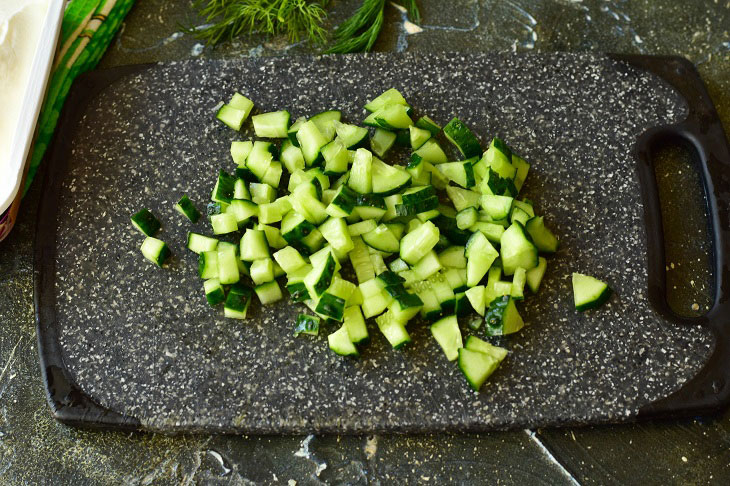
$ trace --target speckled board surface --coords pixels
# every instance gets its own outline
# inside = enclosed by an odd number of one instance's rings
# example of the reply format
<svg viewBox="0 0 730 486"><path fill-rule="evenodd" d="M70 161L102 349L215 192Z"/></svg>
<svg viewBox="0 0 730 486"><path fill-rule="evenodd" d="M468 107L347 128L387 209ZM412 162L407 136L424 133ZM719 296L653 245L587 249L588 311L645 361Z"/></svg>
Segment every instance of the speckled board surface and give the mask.
<svg viewBox="0 0 730 486"><path fill-rule="evenodd" d="M714 347L709 331L672 325L651 310L646 297L646 246L640 190L630 150L636 137L649 127L682 120L686 104L669 86L653 76L604 57L591 55L385 55L309 58L265 58L236 61L194 61L158 66L116 82L90 103L76 133L59 207L56 266L57 329L64 362L80 388L104 407L138 418L145 429L167 431L198 430L256 433L477 430L481 429L622 421L634 417L641 406L671 393L699 371ZM290 320L301 308L286 302L265 309L253 304L248 321L227 320L206 305L197 273L197 257L184 249L185 233L191 228L171 207L183 192L203 208L219 168L234 168L228 152L230 141L253 135L234 133L214 120L214 105L237 89L251 97L262 111L289 109L294 117L337 106L350 122L363 119L363 102L389 87L398 87L417 110L444 124L456 114L485 142L498 134L533 164L523 195L530 197L561 240L561 249L550 261L541 293L527 300L521 313L530 327L500 342L512 352L479 394L470 392L454 363L448 363L424 324L411 323L412 345L393 352L374 326L370 326L372 339L359 360L341 359L328 350L325 338L293 338ZM143 260L138 249L143 237L129 225L128 216L142 206L151 209L164 224L159 237L167 241L176 257L163 271ZM571 271L590 273L609 281L617 294L598 312L579 314L572 310ZM206 232L205 222L192 227Z"/></svg>

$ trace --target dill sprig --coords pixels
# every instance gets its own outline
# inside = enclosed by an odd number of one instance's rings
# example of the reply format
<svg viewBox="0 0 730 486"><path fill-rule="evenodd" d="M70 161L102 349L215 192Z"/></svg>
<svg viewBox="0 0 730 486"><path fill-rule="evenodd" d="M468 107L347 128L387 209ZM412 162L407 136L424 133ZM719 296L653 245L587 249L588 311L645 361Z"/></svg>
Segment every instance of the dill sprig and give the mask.
<svg viewBox="0 0 730 486"><path fill-rule="evenodd" d="M325 53L340 53L365 52L370 51L376 40L382 27L384 15L382 8L374 13L375 16L370 23L369 27L358 35L350 34L346 37L344 34L340 35L340 40L335 44L326 50ZM337 39L337 30L334 35ZM355 29L354 32L356 32L361 29Z"/></svg>
<svg viewBox="0 0 730 486"><path fill-rule="evenodd" d="M327 53L346 53L362 51L369 51L375 42L380 32L383 23L385 0L364 0L363 4L356 12L337 27L334 32L335 44L325 51Z"/></svg>
<svg viewBox="0 0 730 486"><path fill-rule="evenodd" d="M268 34L286 34L290 42L298 42L302 37L316 44L323 44L327 39L326 31L322 25L327 15L325 9L330 0L193 0L193 5L210 25L200 29L190 28L186 30L210 45L215 45L225 40L229 40L243 34L261 33ZM370 51L379 36L384 20L384 11L386 0L364 0L355 13L339 25L333 32L334 43L324 52L329 53L344 53ZM407 9L409 17L414 23L420 23L421 19L416 0L400 0L401 4Z"/></svg>
<svg viewBox="0 0 730 486"><path fill-rule="evenodd" d="M327 49L325 53L344 53L370 51L378 37L383 24L385 0L364 0L359 9L335 29L334 36L335 44ZM421 19L420 14L416 0L400 0L408 12L409 18L416 23L420 23Z"/></svg>
<svg viewBox="0 0 730 486"><path fill-rule="evenodd" d="M211 26L201 29L189 29L195 36L212 46L222 41L232 39L243 34L259 33L270 34L286 34L290 42L297 42L303 37L317 44L323 44L326 38L326 30L321 26L327 14L324 8L330 0L309 1L305 0L194 0L193 5Z"/></svg>

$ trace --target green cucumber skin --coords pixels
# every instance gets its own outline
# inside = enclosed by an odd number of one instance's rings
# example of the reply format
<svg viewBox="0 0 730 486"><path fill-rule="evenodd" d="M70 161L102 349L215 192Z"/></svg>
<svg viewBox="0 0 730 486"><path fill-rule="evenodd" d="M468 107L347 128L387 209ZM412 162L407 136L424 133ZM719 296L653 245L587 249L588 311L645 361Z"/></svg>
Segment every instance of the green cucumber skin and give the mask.
<svg viewBox="0 0 730 486"><path fill-rule="evenodd" d="M470 231L459 229L456 222L456 219L441 214L431 221L438 227L440 232L454 245L460 246L464 246L472 235Z"/></svg>
<svg viewBox="0 0 730 486"><path fill-rule="evenodd" d="M318 317L305 314L299 314L296 321L293 334L295 336L302 334L314 335L314 336L318 335L320 323L320 318Z"/></svg>
<svg viewBox="0 0 730 486"><path fill-rule="evenodd" d="M520 330L524 324L523 321L518 328L513 330L509 329L505 333L505 325L509 324L506 320L510 317L507 314L510 308L514 308L516 315L521 319L519 313L514 305L514 299L508 295L495 298L490 304L485 314L485 330L487 335L496 336L509 334Z"/></svg>
<svg viewBox="0 0 730 486"><path fill-rule="evenodd" d="M336 196L332 200L331 204L336 206L343 210L348 215L352 213L357 202L357 194L344 184L340 189Z"/></svg>
<svg viewBox="0 0 730 486"><path fill-rule="evenodd" d="M453 118L443 129L444 133L451 142L454 143L465 158L477 157L481 155L482 149L478 140L467 126L457 118Z"/></svg>
<svg viewBox="0 0 730 486"><path fill-rule="evenodd" d="M390 286L402 285L405 279L399 276L394 272L390 271L386 271L381 273L376 277L384 283L386 288Z"/></svg>
<svg viewBox="0 0 730 486"><path fill-rule="evenodd" d="M357 199L356 206L375 207L381 209L387 209L383 196L378 194L374 194L358 194Z"/></svg>
<svg viewBox="0 0 730 486"><path fill-rule="evenodd" d="M192 202L187 195L183 195L176 205L176 209L180 212L186 217L193 223L197 223L197 222L201 216L201 214Z"/></svg>
<svg viewBox="0 0 730 486"><path fill-rule="evenodd" d="M431 134L432 137L437 135L441 131L441 127L440 127L427 116L423 116L416 121L415 126L422 129L428 130Z"/></svg>
<svg viewBox="0 0 730 486"><path fill-rule="evenodd" d="M223 289L219 287L211 293L206 294L206 299L210 306L215 306L225 301L226 298Z"/></svg>
<svg viewBox="0 0 730 486"><path fill-rule="evenodd" d="M292 302L298 303L299 302L303 302L310 299L310 296L303 281L287 285L286 287L290 294Z"/></svg>
<svg viewBox="0 0 730 486"><path fill-rule="evenodd" d="M258 178L246 167L237 167L235 170L236 177L244 180L247 182L258 182Z"/></svg>
<svg viewBox="0 0 730 486"><path fill-rule="evenodd" d="M514 197L519 193L513 181L502 177L490 168L488 170L488 176L487 183L491 191L496 195L502 195Z"/></svg>
<svg viewBox="0 0 730 486"><path fill-rule="evenodd" d="M145 207L131 216L131 220L140 231L147 236L154 236L161 227L159 220L147 209Z"/></svg>
<svg viewBox="0 0 730 486"><path fill-rule="evenodd" d="M161 267L166 260L171 257L172 254L168 246L165 244L161 250L159 256L157 260L157 265Z"/></svg>
<svg viewBox="0 0 730 486"><path fill-rule="evenodd" d="M221 202L228 204L232 201L234 194L234 190L235 182L237 178L222 170L219 172L217 189L214 195L214 201Z"/></svg>
<svg viewBox="0 0 730 486"><path fill-rule="evenodd" d="M337 321L342 321L344 313L345 304L345 300L340 297L325 292L321 297L316 309L317 313L324 315Z"/></svg>
<svg viewBox="0 0 730 486"><path fill-rule="evenodd" d="M502 329L504 318L504 314L509 303L509 296L504 296L496 299L489 304L489 307L485 315L485 320L487 325L487 329ZM494 334L501 335L501 331Z"/></svg>
<svg viewBox="0 0 730 486"><path fill-rule="evenodd" d="M336 265L334 260L331 255L330 255L321 274L321 278L315 283L314 288L315 292L318 296L325 292L330 285L335 271Z"/></svg>
<svg viewBox="0 0 730 486"><path fill-rule="evenodd" d="M242 284L234 284L229 291L225 301L225 306L230 309L240 312L246 312L252 298L253 290Z"/></svg>
<svg viewBox="0 0 730 486"><path fill-rule="evenodd" d="M408 294L407 290L405 288L402 284L397 285L386 286L385 290L388 294L396 300Z"/></svg>
<svg viewBox="0 0 730 486"><path fill-rule="evenodd" d="M426 200L437 195L434 187L430 185L416 188L408 189L402 196L402 200L404 205L408 205L415 204L421 201Z"/></svg>
<svg viewBox="0 0 730 486"><path fill-rule="evenodd" d="M494 137L491 144L507 158L507 160L511 160L512 155L512 151L508 145L501 139L497 137Z"/></svg>
<svg viewBox="0 0 730 486"><path fill-rule="evenodd" d="M406 292L401 294L394 297L401 307L403 309L415 307L423 307L423 302L417 294L415 294Z"/></svg>
<svg viewBox="0 0 730 486"><path fill-rule="evenodd" d="M434 196L426 199L408 204L396 204L396 214L399 216L412 216L438 208L439 200L437 196Z"/></svg>

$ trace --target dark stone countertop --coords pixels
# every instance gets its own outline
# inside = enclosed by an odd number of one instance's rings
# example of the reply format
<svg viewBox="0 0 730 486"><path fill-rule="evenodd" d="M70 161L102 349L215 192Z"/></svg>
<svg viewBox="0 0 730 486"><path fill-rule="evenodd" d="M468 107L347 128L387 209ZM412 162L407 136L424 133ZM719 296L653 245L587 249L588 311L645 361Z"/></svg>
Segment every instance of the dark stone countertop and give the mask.
<svg viewBox="0 0 730 486"><path fill-rule="evenodd" d="M77 430L58 424L50 416L40 378L35 341L31 255L40 184L35 184L23 203L17 228L0 246L0 484L250 484L254 483L313 484L319 483L358 484L420 483L610 484L727 484L730 480L730 410L713 419L625 425L467 435L343 437L293 437L169 436ZM670 0L661 3L587 0L533 1L523 0L453 1L422 0L423 33L405 34L400 12L388 5L384 30L375 50L399 50L548 52L553 51L600 51L682 55L696 63L726 127L730 127L730 6L723 1L689 2ZM305 44L289 46L284 39L243 38L214 49L203 48L194 38L180 33L180 25L201 24L187 3L170 0L140 0L126 19L123 30L103 59L100 67L201 56L228 57L311 53ZM700 313L710 302L706 260L686 238L668 238L667 246L671 301L679 313ZM688 221L701 221L701 199L683 199L678 183L697 182L691 165L679 151L668 150L658 169L662 201L682 205ZM359 2L350 0L332 2L331 19L336 24ZM665 232L687 230L682 221L667 221ZM702 232L701 223L691 228Z"/></svg>

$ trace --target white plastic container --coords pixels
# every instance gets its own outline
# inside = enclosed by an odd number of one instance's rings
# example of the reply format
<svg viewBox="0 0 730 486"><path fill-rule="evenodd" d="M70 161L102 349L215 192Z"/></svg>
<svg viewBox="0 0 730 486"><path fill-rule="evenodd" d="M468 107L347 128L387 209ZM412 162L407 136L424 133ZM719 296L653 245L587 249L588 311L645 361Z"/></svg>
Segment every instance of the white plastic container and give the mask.
<svg viewBox="0 0 730 486"><path fill-rule="evenodd" d="M23 93L19 93L20 110L17 118L9 117L16 120L15 129L5 140L11 140L9 147L5 145L5 151L0 162L0 240L4 239L13 227L20 204L30 153L34 140L34 135L39 114L44 98L59 36L62 18L65 6L65 0L39 0L47 5L42 21L42 27L30 66L30 75ZM9 73L13 61L18 61L12 52L0 60L0 77L12 80ZM32 0L0 0L0 7L5 11L33 2ZM7 37L9 30L5 30L6 25L0 25L0 37ZM12 84L9 80L5 84Z"/></svg>

